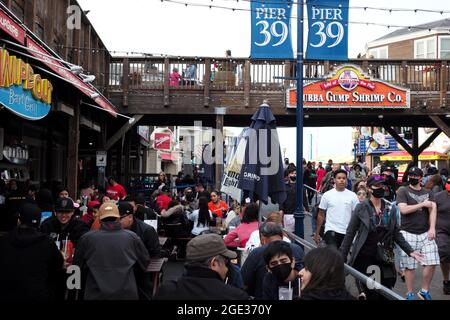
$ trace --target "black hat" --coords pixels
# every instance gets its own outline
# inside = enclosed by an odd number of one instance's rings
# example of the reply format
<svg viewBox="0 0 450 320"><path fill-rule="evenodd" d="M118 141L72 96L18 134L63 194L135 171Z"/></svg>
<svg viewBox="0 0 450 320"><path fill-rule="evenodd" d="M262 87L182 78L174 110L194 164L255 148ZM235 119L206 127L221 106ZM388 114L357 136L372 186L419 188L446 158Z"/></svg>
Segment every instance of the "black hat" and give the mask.
<svg viewBox="0 0 450 320"><path fill-rule="evenodd" d="M169 192L170 191L168 187L167 186L163 186L161 189L162 192Z"/></svg>
<svg viewBox="0 0 450 320"><path fill-rule="evenodd" d="M121 217L127 216L128 215L133 214L133 208L131 204L127 202L123 201L118 203L118 208L120 216Z"/></svg>
<svg viewBox="0 0 450 320"><path fill-rule="evenodd" d="M396 168L392 166L388 165L384 165L386 166L382 166L381 169L381 173L386 172L395 172Z"/></svg>
<svg viewBox="0 0 450 320"><path fill-rule="evenodd" d="M422 169L421 169L417 167L413 167L408 171L408 175L411 175L423 177L424 173L423 173Z"/></svg>
<svg viewBox="0 0 450 320"><path fill-rule="evenodd" d="M58 212L69 212L74 211L75 207L73 200L70 198L58 198L56 201L55 207L55 211Z"/></svg>
<svg viewBox="0 0 450 320"><path fill-rule="evenodd" d="M36 228L38 228L40 224L41 220L41 211L39 207L35 204L31 203L24 203L19 209L19 218L22 224L25 225Z"/></svg>
<svg viewBox="0 0 450 320"><path fill-rule="evenodd" d="M375 175L368 177L366 184L369 188L370 187L377 184L384 184L385 182L385 181L384 177L376 175Z"/></svg>

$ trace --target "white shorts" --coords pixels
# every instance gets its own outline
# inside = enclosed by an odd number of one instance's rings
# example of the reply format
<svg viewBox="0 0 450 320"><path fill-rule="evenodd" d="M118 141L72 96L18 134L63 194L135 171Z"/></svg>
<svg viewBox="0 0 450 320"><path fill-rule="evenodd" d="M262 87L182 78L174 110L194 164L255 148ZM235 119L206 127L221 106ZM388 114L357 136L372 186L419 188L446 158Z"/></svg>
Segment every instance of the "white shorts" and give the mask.
<svg viewBox="0 0 450 320"><path fill-rule="evenodd" d="M437 244L434 240L428 240L428 232L421 234L413 234L402 230L401 232L406 241L408 242L414 251L419 251L422 255L422 259L421 266L430 266L439 265L440 263ZM413 258L408 256L402 249L401 251L400 268L402 271L406 269L413 270L417 268L418 261Z"/></svg>
<svg viewBox="0 0 450 320"><path fill-rule="evenodd" d="M288 231L292 233L296 232L295 231L295 219L293 214L288 214L290 215L284 215L284 228Z"/></svg>

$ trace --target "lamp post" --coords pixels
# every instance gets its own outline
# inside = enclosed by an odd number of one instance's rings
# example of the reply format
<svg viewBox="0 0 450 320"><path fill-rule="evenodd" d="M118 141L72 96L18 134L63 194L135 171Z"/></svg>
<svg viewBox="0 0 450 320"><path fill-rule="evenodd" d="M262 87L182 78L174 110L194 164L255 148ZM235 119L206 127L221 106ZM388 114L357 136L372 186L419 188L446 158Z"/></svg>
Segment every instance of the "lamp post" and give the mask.
<svg viewBox="0 0 450 320"><path fill-rule="evenodd" d="M296 78L296 106L297 152L296 165L297 163L296 172L297 176L296 189L296 209L294 213L295 225L295 234L304 239L304 220L303 195L303 1L299 1L297 4L298 19L297 28L297 60L296 67L297 71Z"/></svg>

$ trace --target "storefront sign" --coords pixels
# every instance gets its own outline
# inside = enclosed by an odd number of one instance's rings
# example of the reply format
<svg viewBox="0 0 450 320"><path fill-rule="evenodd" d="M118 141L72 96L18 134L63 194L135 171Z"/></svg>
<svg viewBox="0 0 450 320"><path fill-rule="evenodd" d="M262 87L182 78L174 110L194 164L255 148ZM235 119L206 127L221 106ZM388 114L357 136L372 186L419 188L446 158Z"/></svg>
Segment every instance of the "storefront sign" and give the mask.
<svg viewBox="0 0 450 320"><path fill-rule="evenodd" d="M343 108L387 109L395 109L410 108L410 90L405 88L398 87L383 81L372 79L364 74L357 66L350 65L346 65L337 69L335 73L329 75L325 81L319 81L313 82L304 86L304 92L303 96L304 108L326 108L330 109ZM296 90L293 88L287 90L287 108L296 108Z"/></svg>
<svg viewBox="0 0 450 320"><path fill-rule="evenodd" d="M25 33L24 29L20 26L7 15L0 8L0 29L1 29L12 37L17 41L22 44L24 44L25 40Z"/></svg>
<svg viewBox="0 0 450 320"><path fill-rule="evenodd" d="M6 49L0 49L0 103L16 114L24 118L31 120L38 120L44 118L49 112L51 107L53 87L50 81L46 79L42 79L39 74L35 74L31 66L15 56L11 56Z"/></svg>
<svg viewBox="0 0 450 320"><path fill-rule="evenodd" d="M170 150L172 149L171 146L172 135L169 133L155 133L154 137L154 149L157 150Z"/></svg>

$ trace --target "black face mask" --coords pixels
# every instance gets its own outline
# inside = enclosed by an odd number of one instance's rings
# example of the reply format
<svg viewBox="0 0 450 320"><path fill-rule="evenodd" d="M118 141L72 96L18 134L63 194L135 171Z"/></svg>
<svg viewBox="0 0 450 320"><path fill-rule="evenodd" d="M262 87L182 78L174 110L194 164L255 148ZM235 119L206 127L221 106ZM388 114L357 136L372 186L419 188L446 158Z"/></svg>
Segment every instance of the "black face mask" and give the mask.
<svg viewBox="0 0 450 320"><path fill-rule="evenodd" d="M296 182L296 177L295 176L291 176L290 179L292 182Z"/></svg>
<svg viewBox="0 0 450 320"><path fill-rule="evenodd" d="M372 193L375 198L383 198L384 194L385 194L385 190L382 188L378 188L380 189L372 189Z"/></svg>
<svg viewBox="0 0 450 320"><path fill-rule="evenodd" d="M291 263L286 263L284 264L280 264L274 267L270 268L270 269L272 273L280 283L286 280L289 276L292 270Z"/></svg>
<svg viewBox="0 0 450 320"><path fill-rule="evenodd" d="M413 178L409 178L409 180L410 184L414 186L418 184L419 184L419 179Z"/></svg>

